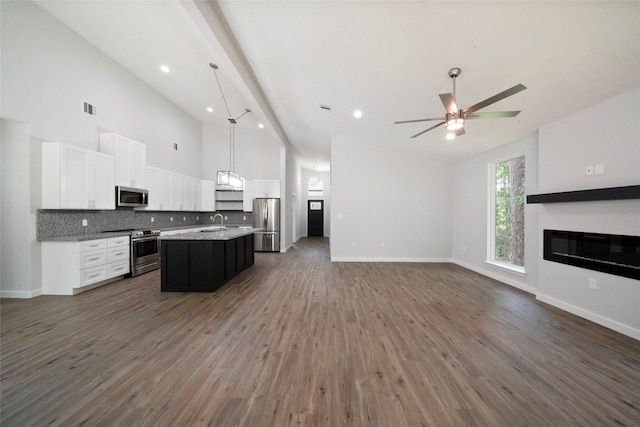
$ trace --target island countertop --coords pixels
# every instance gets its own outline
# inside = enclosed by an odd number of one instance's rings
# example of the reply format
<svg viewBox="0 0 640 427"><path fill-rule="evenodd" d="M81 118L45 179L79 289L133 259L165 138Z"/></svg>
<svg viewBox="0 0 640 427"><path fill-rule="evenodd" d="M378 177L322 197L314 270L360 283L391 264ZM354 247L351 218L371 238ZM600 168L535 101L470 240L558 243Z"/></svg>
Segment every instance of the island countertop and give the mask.
<svg viewBox="0 0 640 427"><path fill-rule="evenodd" d="M228 227L212 226L199 231L187 232L176 234L160 236L160 240L205 240L203 241L212 240L230 240L245 236L250 235L263 230L263 228L243 227Z"/></svg>

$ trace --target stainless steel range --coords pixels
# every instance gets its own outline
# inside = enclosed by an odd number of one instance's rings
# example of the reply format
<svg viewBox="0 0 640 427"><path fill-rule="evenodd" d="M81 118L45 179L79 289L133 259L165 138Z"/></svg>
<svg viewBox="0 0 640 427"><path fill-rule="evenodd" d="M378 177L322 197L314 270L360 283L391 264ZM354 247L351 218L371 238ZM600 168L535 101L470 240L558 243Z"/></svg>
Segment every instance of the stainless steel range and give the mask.
<svg viewBox="0 0 640 427"><path fill-rule="evenodd" d="M131 232L131 275L134 277L160 268L160 247L159 242L160 230L136 230Z"/></svg>

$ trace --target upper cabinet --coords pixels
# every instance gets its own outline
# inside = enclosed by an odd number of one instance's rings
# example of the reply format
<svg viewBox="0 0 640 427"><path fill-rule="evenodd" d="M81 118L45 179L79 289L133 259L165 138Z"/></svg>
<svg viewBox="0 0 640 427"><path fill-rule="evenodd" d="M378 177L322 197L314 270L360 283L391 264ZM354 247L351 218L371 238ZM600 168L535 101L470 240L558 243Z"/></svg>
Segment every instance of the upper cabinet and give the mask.
<svg viewBox="0 0 640 427"><path fill-rule="evenodd" d="M280 180L254 180L246 182L243 200L243 210L246 212L251 212L253 208L253 198L280 198Z"/></svg>
<svg viewBox="0 0 640 427"><path fill-rule="evenodd" d="M116 185L138 188L146 188L146 147L144 144L114 133L100 133L100 151L107 154L113 155L115 159L115 177Z"/></svg>
<svg viewBox="0 0 640 427"><path fill-rule="evenodd" d="M99 209L104 210L115 209L115 199L114 158L110 155L92 151L66 144L53 142L45 142L42 146L42 209Z"/></svg>
<svg viewBox="0 0 640 427"><path fill-rule="evenodd" d="M211 180L202 180L200 183L200 195L201 210L207 212L211 212L216 210L215 201L215 190L216 182Z"/></svg>

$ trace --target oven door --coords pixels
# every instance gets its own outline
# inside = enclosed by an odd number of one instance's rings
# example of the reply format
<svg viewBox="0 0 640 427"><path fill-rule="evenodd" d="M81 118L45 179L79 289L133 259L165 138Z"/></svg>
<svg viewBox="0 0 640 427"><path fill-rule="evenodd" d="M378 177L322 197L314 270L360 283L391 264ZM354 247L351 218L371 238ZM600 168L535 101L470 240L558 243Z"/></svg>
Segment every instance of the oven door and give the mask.
<svg viewBox="0 0 640 427"><path fill-rule="evenodd" d="M160 254L159 247L159 241L158 236L147 236L149 237L144 237L132 239L131 244L132 266L134 267L149 264L156 263L156 269L159 265Z"/></svg>

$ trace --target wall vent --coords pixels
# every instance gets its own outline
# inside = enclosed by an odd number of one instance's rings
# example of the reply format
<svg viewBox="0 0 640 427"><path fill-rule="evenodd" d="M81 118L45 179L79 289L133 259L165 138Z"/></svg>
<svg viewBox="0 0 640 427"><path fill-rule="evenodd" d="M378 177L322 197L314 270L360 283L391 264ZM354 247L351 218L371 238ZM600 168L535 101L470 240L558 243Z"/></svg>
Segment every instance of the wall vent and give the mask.
<svg viewBox="0 0 640 427"><path fill-rule="evenodd" d="M323 110L331 112L332 108L331 106L323 104L320 104L320 108Z"/></svg>
<svg viewBox="0 0 640 427"><path fill-rule="evenodd" d="M84 112L88 114L93 116L97 116L98 115L97 111L97 107L93 105L86 102L84 102Z"/></svg>

